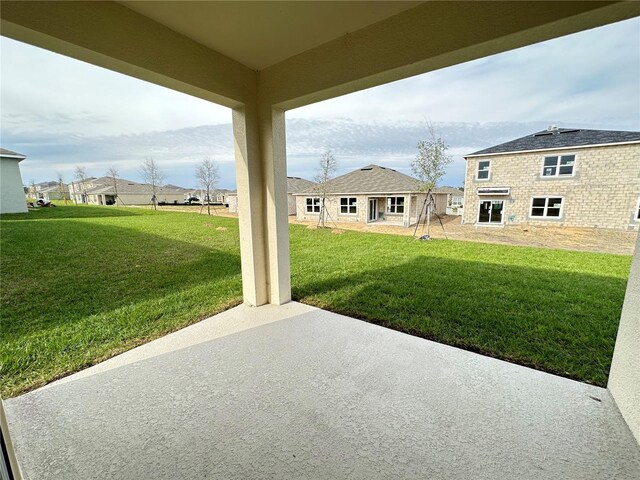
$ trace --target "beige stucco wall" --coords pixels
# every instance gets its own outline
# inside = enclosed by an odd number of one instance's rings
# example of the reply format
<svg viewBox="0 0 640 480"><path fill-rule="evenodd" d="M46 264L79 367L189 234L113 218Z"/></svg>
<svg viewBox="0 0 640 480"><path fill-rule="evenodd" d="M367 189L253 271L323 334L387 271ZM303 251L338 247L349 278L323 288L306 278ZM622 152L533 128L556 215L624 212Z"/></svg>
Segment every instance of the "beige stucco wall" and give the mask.
<svg viewBox="0 0 640 480"><path fill-rule="evenodd" d="M18 159L0 157L0 213L22 213L27 212L27 208L22 179L20 171Z"/></svg>
<svg viewBox="0 0 640 480"><path fill-rule="evenodd" d="M640 444L640 237L638 237L627 288L611 366L608 387L614 398L618 407L636 439Z"/></svg>
<svg viewBox="0 0 640 480"><path fill-rule="evenodd" d="M504 225L519 224L628 229L638 227L639 223L633 217L640 193L640 144L598 147L478 157L467 158L466 186L463 218L465 223L472 224L476 222L480 200L504 200ZM576 154L574 177L544 179L541 175L544 156ZM562 217L558 219L529 219L532 196L556 196L564 198ZM479 187L511 187L510 196L481 197L476 194ZM490 180L476 180L477 164L483 160L491 160Z"/></svg>

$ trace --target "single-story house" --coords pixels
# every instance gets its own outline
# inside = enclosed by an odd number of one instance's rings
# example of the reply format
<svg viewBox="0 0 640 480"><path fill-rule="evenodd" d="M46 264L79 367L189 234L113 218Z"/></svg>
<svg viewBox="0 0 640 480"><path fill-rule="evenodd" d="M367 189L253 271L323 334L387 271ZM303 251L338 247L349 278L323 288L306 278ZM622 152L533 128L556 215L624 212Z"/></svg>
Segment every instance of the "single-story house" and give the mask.
<svg viewBox="0 0 640 480"><path fill-rule="evenodd" d="M287 188L288 210L288 215L296 215L297 204L295 195L300 192L312 188L317 185L316 183L299 177L287 177ZM230 213L237 213L237 193L234 191L226 195L224 203L228 205Z"/></svg>
<svg viewBox="0 0 640 480"><path fill-rule="evenodd" d="M42 199L46 201L60 200L64 200L65 198L70 199L68 187L65 183L60 184L56 182L45 182L52 184L47 186L38 188L36 190L36 199Z"/></svg>
<svg viewBox="0 0 640 480"><path fill-rule="evenodd" d="M640 132L577 129L550 127L544 130L466 155L465 205L463 223L481 226L525 225L627 229L636 230L640 227Z"/></svg>
<svg viewBox="0 0 640 480"><path fill-rule="evenodd" d="M417 222L422 212L426 212L425 205L426 193L420 191L418 179L389 168L371 164L330 180L327 184L327 196L325 202L325 221L354 222L400 225L407 227ZM297 208L297 219L304 221L319 221L321 210L320 186L316 185L306 190L295 193ZM437 213L442 216L446 213L450 192L435 189L433 193Z"/></svg>
<svg viewBox="0 0 640 480"><path fill-rule="evenodd" d="M22 213L27 212L27 207L19 163L27 157L23 154L0 148L0 213Z"/></svg>
<svg viewBox="0 0 640 480"><path fill-rule="evenodd" d="M315 182L298 177L287 177L287 188L288 210L289 215L297 215L297 205L296 198L295 194L304 191L311 189L317 185Z"/></svg>
<svg viewBox="0 0 640 480"><path fill-rule="evenodd" d="M152 186L117 177L115 187L112 177L90 178L82 184L78 182L71 182L70 189L76 196L77 202L95 205L145 205L151 203L152 195ZM156 187L156 198L158 203L181 204L195 192L192 190L173 185Z"/></svg>
<svg viewBox="0 0 640 480"><path fill-rule="evenodd" d="M445 215L458 216L462 216L463 212L464 198L464 191L458 188L445 186L434 189L434 194L447 194L446 208Z"/></svg>

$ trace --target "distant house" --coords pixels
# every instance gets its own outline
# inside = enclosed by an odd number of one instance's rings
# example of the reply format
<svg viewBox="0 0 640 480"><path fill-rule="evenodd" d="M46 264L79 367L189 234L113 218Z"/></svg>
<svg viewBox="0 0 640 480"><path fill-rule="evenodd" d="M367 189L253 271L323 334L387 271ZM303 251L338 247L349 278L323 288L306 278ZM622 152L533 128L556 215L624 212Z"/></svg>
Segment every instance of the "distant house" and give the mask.
<svg viewBox="0 0 640 480"><path fill-rule="evenodd" d="M312 188L317 185L316 183L299 177L287 177L288 215L296 215L296 194L302 191ZM228 205L230 213L237 213L237 192L234 191L226 194L224 203Z"/></svg>
<svg viewBox="0 0 640 480"><path fill-rule="evenodd" d="M447 195L446 204L446 209L444 213L447 215L456 216L460 216L463 214L464 196L464 191L460 189L453 187L439 187L433 190L436 195Z"/></svg>
<svg viewBox="0 0 640 480"><path fill-rule="evenodd" d="M340 222L359 222L371 224L385 224L409 226L417 222L423 210L426 194L418 190L418 180L393 169L372 164L335 178L328 182L327 187L328 195L326 199L326 220ZM318 185L296 193L297 220L318 221L321 210L321 199ZM442 216L446 213L449 200L458 190L447 187L443 189L435 189L433 193L437 212Z"/></svg>
<svg viewBox="0 0 640 480"><path fill-rule="evenodd" d="M0 148L0 213L22 213L27 212L27 206L25 198L23 183L19 166L19 163L27 157L23 154Z"/></svg>
<svg viewBox="0 0 640 480"><path fill-rule="evenodd" d="M83 203L95 205L146 205L152 202L152 189L151 185L141 183L117 177L115 187L112 177L89 178L84 182L71 182L70 189L78 203ZM192 189L188 189L173 185L156 186L156 198L159 203L174 204L181 204L194 193Z"/></svg>
<svg viewBox="0 0 640 480"><path fill-rule="evenodd" d="M288 215L297 215L297 205L296 198L295 194L314 188L317 184L314 182L298 177L287 177L287 181Z"/></svg>
<svg viewBox="0 0 640 480"><path fill-rule="evenodd" d="M463 222L479 226L536 225L638 229L640 222L640 132L569 129L551 127L546 130L466 155L467 168Z"/></svg>
<svg viewBox="0 0 640 480"><path fill-rule="evenodd" d="M67 185L63 183L61 184L57 182L45 182L50 185L44 186L36 186L36 190L35 199L42 199L48 201L70 199L68 187Z"/></svg>

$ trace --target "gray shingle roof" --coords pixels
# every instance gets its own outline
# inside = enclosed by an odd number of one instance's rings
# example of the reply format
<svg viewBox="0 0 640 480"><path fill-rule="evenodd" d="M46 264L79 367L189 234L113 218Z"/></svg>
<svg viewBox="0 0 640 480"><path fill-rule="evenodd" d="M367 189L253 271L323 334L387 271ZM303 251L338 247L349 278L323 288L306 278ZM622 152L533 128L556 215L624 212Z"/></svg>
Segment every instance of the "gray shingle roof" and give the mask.
<svg viewBox="0 0 640 480"><path fill-rule="evenodd" d="M392 169L372 164L356 170L330 180L327 184L328 193L333 194L353 194L376 193L385 194L414 192L418 192L418 183L417 179ZM311 194L319 192L317 186L299 193Z"/></svg>
<svg viewBox="0 0 640 480"><path fill-rule="evenodd" d="M599 145L612 143L631 142L640 142L640 132L573 129L560 128L556 130L545 130L504 143L481 150L468 155L467 156L537 150L554 149L565 147L576 147L592 145Z"/></svg>
<svg viewBox="0 0 640 480"><path fill-rule="evenodd" d="M116 183L118 194L148 194L152 191L150 185L119 178L117 178ZM115 192L113 185L113 181L111 177L100 177L93 182L98 184L95 187L87 190L86 194L114 194ZM157 194L186 194L191 192L192 190L172 185L168 185L166 186L156 187Z"/></svg>
<svg viewBox="0 0 640 480"><path fill-rule="evenodd" d="M291 194L300 192L308 190L312 188L317 185L316 183L308 180L297 177L287 177L287 193L291 193Z"/></svg>
<svg viewBox="0 0 640 480"><path fill-rule="evenodd" d="M7 155L20 157L25 158L27 157L23 154L9 150L2 148L0 148L0 155Z"/></svg>

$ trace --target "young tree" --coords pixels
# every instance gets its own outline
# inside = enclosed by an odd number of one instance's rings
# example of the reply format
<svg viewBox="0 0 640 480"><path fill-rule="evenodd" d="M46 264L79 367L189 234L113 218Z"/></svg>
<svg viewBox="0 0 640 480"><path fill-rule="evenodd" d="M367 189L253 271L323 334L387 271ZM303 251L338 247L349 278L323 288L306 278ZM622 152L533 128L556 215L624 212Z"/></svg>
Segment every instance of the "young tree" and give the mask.
<svg viewBox="0 0 640 480"><path fill-rule="evenodd" d="M196 169L195 175L202 189L206 190L207 209L208 215L211 215L210 203L210 192L215 188L219 178L219 174L218 165L208 157L205 157Z"/></svg>
<svg viewBox="0 0 640 480"><path fill-rule="evenodd" d="M321 227L325 228L325 221L326 213L325 204L327 195L328 183L333 177L334 174L337 169L337 161L333 153L330 149L326 149L322 155L319 162L319 173L313 178L318 184L318 189L321 196L321 204L320 219Z"/></svg>
<svg viewBox="0 0 640 480"><path fill-rule="evenodd" d="M34 198L33 202L34 206L35 206L38 199L37 196L36 188L36 184L34 180L32 180L34 179L30 180L29 193L29 195Z"/></svg>
<svg viewBox="0 0 640 480"><path fill-rule="evenodd" d="M161 171L158 165L152 157L147 157L140 168L140 174L146 184L148 184L152 195L151 199L154 209L157 210L157 195L158 189L163 183L165 179L165 175Z"/></svg>
<svg viewBox="0 0 640 480"><path fill-rule="evenodd" d="M76 166L74 172L74 176L78 184L81 193L82 199L82 203L87 203L86 186L87 176L86 167L82 166ZM74 189L75 191L75 186Z"/></svg>
<svg viewBox="0 0 640 480"><path fill-rule="evenodd" d="M118 206L117 205L118 200L117 183L117 178L119 174L118 170L115 166L111 166L111 167L107 169L106 176L107 176L111 177L112 183L114 190L114 205Z"/></svg>
<svg viewBox="0 0 640 480"><path fill-rule="evenodd" d="M58 181L58 190L65 203L65 206L67 206L68 198L68 191L65 185L62 175L59 173L57 173Z"/></svg>
<svg viewBox="0 0 640 480"><path fill-rule="evenodd" d="M447 155L447 146L442 138L436 134L433 124L429 122L427 126L430 138L431 139L419 141L417 145L418 152L416 158L411 164L412 172L418 180L418 191L426 193L426 197L427 211L426 215L427 225L427 235L429 232L431 210L431 206L433 202L432 191L436 186L438 182L444 175L446 171L446 167L452 162L452 158Z"/></svg>

